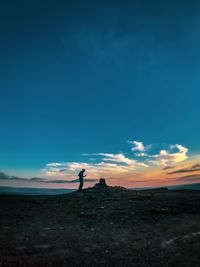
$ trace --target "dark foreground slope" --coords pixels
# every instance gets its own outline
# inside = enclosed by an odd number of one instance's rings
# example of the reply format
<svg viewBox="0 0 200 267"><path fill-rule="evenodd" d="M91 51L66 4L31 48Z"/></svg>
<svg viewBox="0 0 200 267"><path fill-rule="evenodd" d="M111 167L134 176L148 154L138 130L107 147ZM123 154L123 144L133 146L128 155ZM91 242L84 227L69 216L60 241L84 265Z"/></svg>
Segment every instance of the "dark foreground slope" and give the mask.
<svg viewBox="0 0 200 267"><path fill-rule="evenodd" d="M0 196L0 266L71 266L168 266L200 266L200 196L199 191L183 191L155 190L138 192L116 187L97 186L79 193L75 192L66 195L58 196Z"/></svg>

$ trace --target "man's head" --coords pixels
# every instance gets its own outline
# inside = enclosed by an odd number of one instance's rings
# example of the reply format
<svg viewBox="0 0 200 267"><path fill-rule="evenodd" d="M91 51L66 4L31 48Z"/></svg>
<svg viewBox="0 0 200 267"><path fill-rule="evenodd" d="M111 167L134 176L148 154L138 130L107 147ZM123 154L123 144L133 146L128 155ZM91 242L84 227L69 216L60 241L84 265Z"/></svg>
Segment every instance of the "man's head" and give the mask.
<svg viewBox="0 0 200 267"><path fill-rule="evenodd" d="M85 169L82 169L83 172L85 172Z"/></svg>

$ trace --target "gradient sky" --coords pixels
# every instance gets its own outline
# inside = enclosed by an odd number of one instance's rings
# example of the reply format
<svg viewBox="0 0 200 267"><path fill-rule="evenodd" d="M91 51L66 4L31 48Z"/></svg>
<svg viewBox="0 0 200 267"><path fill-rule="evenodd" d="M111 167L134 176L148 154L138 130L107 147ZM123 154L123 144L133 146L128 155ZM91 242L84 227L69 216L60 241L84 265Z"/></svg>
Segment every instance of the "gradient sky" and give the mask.
<svg viewBox="0 0 200 267"><path fill-rule="evenodd" d="M128 186L143 186L200 181L200 173L198 166L200 151L200 100L200 2L196 0L176 0L160 1L156 0L114 1L107 0L97 1L41 1L37 0L23 1L6 0L1 2L0 15L0 123L0 172L0 185L5 185L67 187L76 187L77 171L86 166L88 179L95 179L101 176L108 177L110 183ZM29 180L33 177L45 179L45 182ZM183 180L179 180L182 176L187 177ZM65 184L64 179L71 181ZM180 172L168 174L174 171ZM56 183L57 178L60 182Z"/></svg>

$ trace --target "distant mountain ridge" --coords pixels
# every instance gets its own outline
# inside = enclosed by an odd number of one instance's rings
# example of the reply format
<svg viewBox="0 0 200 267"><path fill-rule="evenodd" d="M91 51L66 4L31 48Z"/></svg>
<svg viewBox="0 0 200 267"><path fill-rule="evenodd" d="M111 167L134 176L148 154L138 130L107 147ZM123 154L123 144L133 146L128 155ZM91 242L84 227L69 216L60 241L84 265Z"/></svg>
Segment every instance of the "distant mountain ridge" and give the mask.
<svg viewBox="0 0 200 267"><path fill-rule="evenodd" d="M183 189L198 190L200 190L200 183L196 183L192 184L187 184L179 185L167 186L168 188L172 190Z"/></svg>
<svg viewBox="0 0 200 267"><path fill-rule="evenodd" d="M74 191L76 191L76 189L60 189L40 188L25 188L0 186L0 195L56 195L70 193ZM170 190L180 190L185 189L196 190L200 190L200 183L196 183L192 184L186 184L180 185L164 186ZM160 187L146 187L144 188L130 188L136 190L152 189L158 188Z"/></svg>
<svg viewBox="0 0 200 267"><path fill-rule="evenodd" d="M168 186L156 187L151 187L131 188L134 190L144 190L160 188L168 188L170 190L182 190L186 189L193 190L200 190L200 183L194 183L192 184L188 184L172 185Z"/></svg>
<svg viewBox="0 0 200 267"><path fill-rule="evenodd" d="M0 186L0 194L3 195L56 195L69 193L75 191L74 189L59 189L41 188L32 188L12 187Z"/></svg>

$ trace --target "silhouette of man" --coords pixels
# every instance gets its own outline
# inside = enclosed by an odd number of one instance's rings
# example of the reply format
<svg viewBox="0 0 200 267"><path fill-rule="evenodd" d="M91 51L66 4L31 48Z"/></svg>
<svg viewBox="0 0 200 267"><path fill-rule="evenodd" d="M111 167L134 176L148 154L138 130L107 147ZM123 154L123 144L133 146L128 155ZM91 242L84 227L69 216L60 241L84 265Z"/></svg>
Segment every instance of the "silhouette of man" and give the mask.
<svg viewBox="0 0 200 267"><path fill-rule="evenodd" d="M81 191L83 187L84 178L83 180L83 178L87 176L85 174L84 176L85 169L83 169L79 172L78 177L79 175L79 181L80 183L78 191Z"/></svg>

